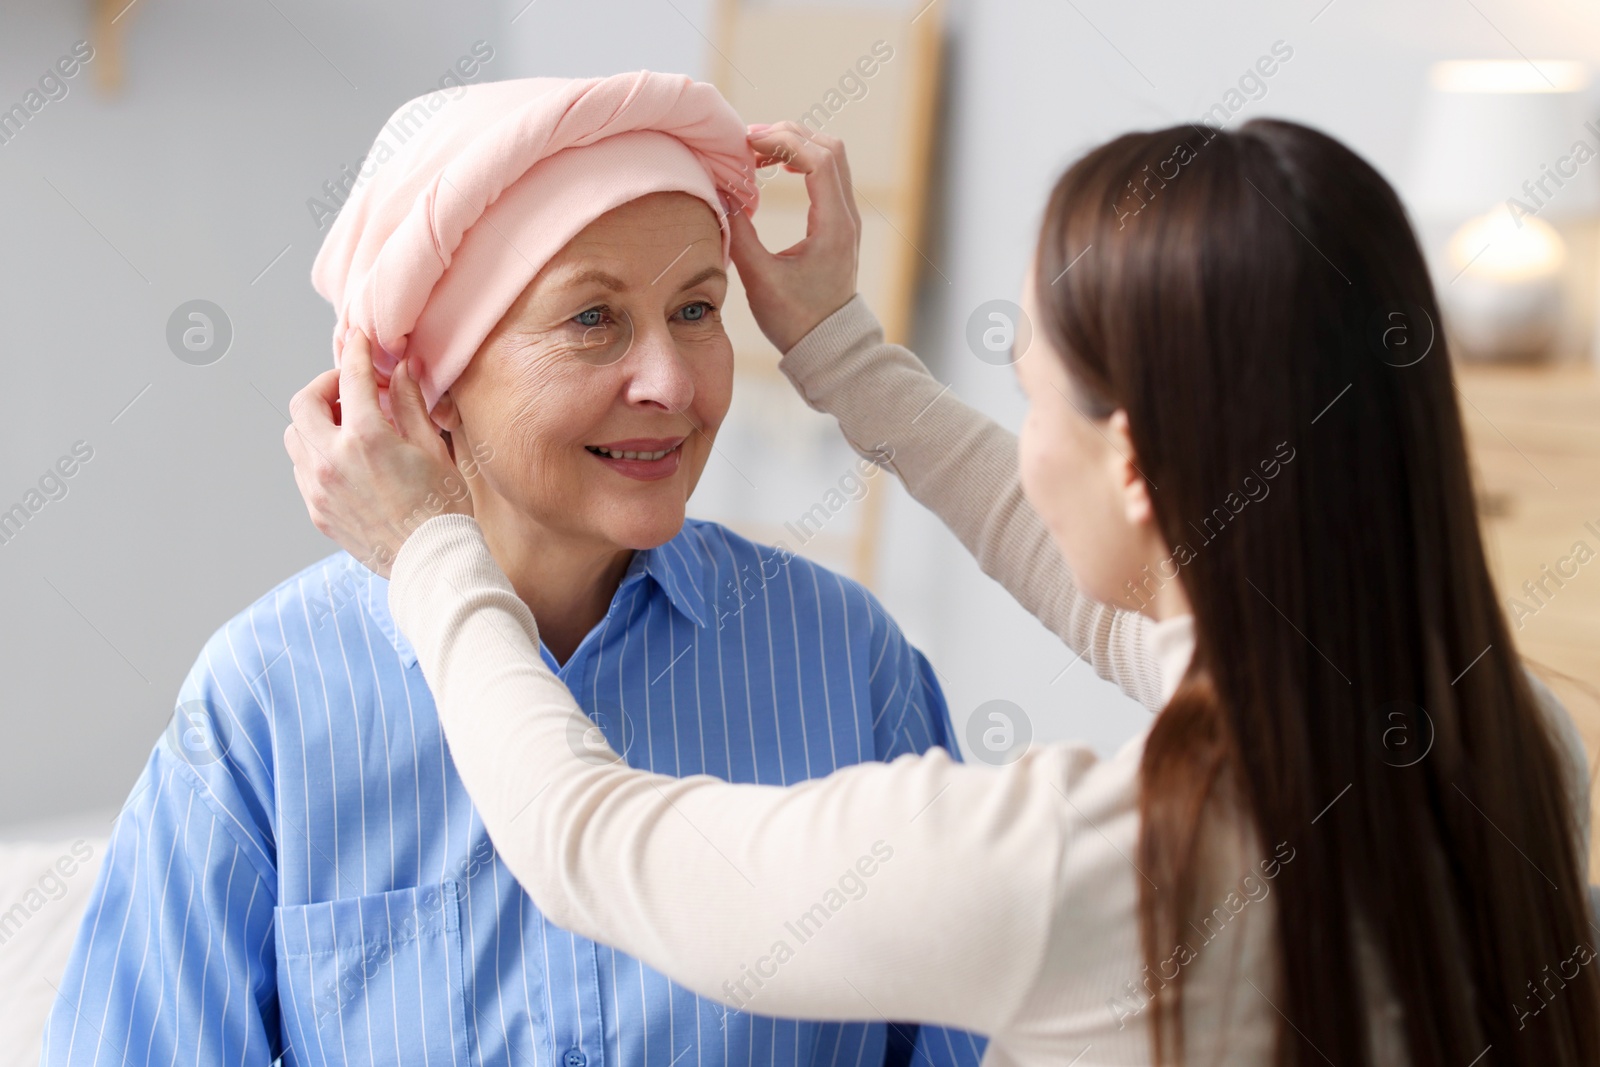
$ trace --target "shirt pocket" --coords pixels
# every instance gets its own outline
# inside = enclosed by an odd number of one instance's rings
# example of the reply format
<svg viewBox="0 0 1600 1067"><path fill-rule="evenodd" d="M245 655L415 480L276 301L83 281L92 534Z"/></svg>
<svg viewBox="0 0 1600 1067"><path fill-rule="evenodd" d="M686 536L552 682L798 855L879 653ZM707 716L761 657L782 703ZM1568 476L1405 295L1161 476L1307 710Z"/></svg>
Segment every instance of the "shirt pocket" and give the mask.
<svg viewBox="0 0 1600 1067"><path fill-rule="evenodd" d="M275 909L278 989L286 1065L323 1065L416 1063L449 1064L469 1062L458 882L393 890L385 893Z"/></svg>

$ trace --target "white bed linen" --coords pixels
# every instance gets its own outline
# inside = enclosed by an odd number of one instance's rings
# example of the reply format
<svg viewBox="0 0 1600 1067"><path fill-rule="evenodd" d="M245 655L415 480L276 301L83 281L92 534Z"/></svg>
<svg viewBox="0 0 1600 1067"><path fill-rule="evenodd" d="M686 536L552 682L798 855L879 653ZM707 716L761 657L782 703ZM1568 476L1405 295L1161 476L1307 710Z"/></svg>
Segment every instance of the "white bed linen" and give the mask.
<svg viewBox="0 0 1600 1067"><path fill-rule="evenodd" d="M36 1067L40 1057L42 1032L103 856L106 838L80 836L53 841L0 842L0 1067Z"/></svg>

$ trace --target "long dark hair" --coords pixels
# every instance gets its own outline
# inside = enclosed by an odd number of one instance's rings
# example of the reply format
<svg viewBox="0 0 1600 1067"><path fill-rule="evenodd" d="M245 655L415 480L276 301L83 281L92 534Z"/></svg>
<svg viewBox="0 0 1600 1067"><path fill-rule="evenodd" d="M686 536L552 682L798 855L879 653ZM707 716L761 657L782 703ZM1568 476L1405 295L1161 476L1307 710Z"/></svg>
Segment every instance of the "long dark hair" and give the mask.
<svg viewBox="0 0 1600 1067"><path fill-rule="evenodd" d="M1292 122L1255 120L1230 133L1192 125L1119 137L1073 164L1053 188L1040 234L1035 282L1042 330L1063 356L1081 408L1099 418L1124 408L1158 523L1176 558L1126 591L1132 607L1162 581L1180 580L1193 606L1196 649L1188 675L1150 730L1140 768L1140 928L1147 967L1166 957L1196 913L1206 825L1221 810L1270 848L1287 841L1294 858L1275 873L1278 1065L1372 1063L1365 993L1376 980L1399 1002L1401 1031L1414 1067L1600 1064L1600 965L1590 967L1587 897L1568 773L1515 649L1487 570L1450 364L1425 263L1398 197L1373 168L1333 138ZM1157 991L1149 1016L1157 1063L1183 1060L1183 973ZM1357 932L1374 947L1379 976L1364 971Z"/></svg>

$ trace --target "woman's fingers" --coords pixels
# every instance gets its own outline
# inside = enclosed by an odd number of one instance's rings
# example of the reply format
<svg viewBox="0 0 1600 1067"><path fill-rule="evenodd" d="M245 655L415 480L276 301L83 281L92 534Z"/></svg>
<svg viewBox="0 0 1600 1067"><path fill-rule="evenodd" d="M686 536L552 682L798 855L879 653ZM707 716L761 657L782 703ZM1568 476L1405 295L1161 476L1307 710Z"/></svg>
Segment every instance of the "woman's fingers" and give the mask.
<svg viewBox="0 0 1600 1067"><path fill-rule="evenodd" d="M340 354L339 369L339 397L343 424L374 419L386 421L380 407L376 377L372 363L370 345L363 331L353 328L348 332Z"/></svg>
<svg viewBox="0 0 1600 1067"><path fill-rule="evenodd" d="M339 464L333 458L339 449L340 369L335 368L320 373L292 397L289 406L292 422L285 430L284 445L296 469L297 479L315 523L317 519L316 505L321 501L305 494L306 485L301 483L300 474L315 471L314 483L330 483L345 480Z"/></svg>
<svg viewBox="0 0 1600 1067"><path fill-rule="evenodd" d="M410 359L402 359L397 365L390 381L388 390L391 413L397 428L403 437L422 444L438 438L438 430L429 416L420 386L411 373Z"/></svg>
<svg viewBox="0 0 1600 1067"><path fill-rule="evenodd" d="M843 142L836 138L823 138L820 134L817 139L834 155L839 171L846 204L855 220L857 232L861 231L861 219L854 192L853 179Z"/></svg>
<svg viewBox="0 0 1600 1067"><path fill-rule="evenodd" d="M851 206L838 175L838 160L803 126L793 122L783 122L759 133L750 134L750 147L755 150L758 166L780 166L791 173L805 175L806 195L811 198L811 204L822 213L822 219L831 219L837 216L851 216Z"/></svg>
<svg viewBox="0 0 1600 1067"><path fill-rule="evenodd" d="M739 270L741 277L747 279L752 276L769 272L774 256L762 243L750 217L745 212L728 212L730 232L730 254Z"/></svg>
<svg viewBox="0 0 1600 1067"><path fill-rule="evenodd" d="M842 202L859 230L861 221L853 190L853 180L843 141L832 136L808 130L804 125L790 121L786 121L766 130L776 130L782 137L783 148L778 151L777 157L766 162L771 163L782 163L790 152L797 151L793 146L803 142L830 155L839 180ZM820 158L813 151L810 166L814 169L820 166Z"/></svg>
<svg viewBox="0 0 1600 1067"><path fill-rule="evenodd" d="M284 445L293 463L295 480L314 524L363 563L384 576L400 546L414 528L429 517L447 512L471 515L471 494L457 492L460 482L449 451L431 424L420 389L404 360L396 369L385 397L396 419L394 424L380 414L376 385L366 345L352 337L341 354L340 367L317 376L291 400L292 422L284 434Z"/></svg>
<svg viewBox="0 0 1600 1067"><path fill-rule="evenodd" d="M340 370L336 368L320 373L290 399L289 412L292 421L289 431L314 441L328 441L339 422Z"/></svg>
<svg viewBox="0 0 1600 1067"><path fill-rule="evenodd" d="M860 225L851 194L847 190L841 175L836 154L798 124L787 121L750 136L750 143L758 155L758 163L781 163L788 171L803 174L813 210L808 220L807 239L848 236L853 241Z"/></svg>
<svg viewBox="0 0 1600 1067"><path fill-rule="evenodd" d="M770 127L753 127L747 137L759 161L781 163L787 170L804 175L810 204L805 238L775 254L762 247L750 219L734 217L730 222L730 250L745 287L753 315L768 339L782 352L786 352L819 323L850 300L855 292L860 223L848 185L847 169L841 170L843 147L836 139L813 134L797 123L787 121Z"/></svg>

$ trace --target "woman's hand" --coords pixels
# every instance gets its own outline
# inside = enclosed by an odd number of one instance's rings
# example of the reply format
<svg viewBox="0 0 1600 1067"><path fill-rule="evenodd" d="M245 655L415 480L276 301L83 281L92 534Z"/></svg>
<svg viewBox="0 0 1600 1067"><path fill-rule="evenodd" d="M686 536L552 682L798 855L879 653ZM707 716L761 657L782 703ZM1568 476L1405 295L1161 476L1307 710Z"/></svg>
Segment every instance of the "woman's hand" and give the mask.
<svg viewBox="0 0 1600 1067"><path fill-rule="evenodd" d="M772 126L750 125L747 139L756 153L758 166L781 164L790 172L804 174L810 203L805 239L774 255L761 244L750 217L740 212L730 216L730 250L758 325L782 354L855 295L861 224L843 144L839 139L813 132L790 120Z"/></svg>
<svg viewBox="0 0 1600 1067"><path fill-rule="evenodd" d="M431 516L447 513L472 514L471 496L444 440L428 415L420 390L404 359L396 367L387 390L393 425L381 410L368 341L359 331L352 333L343 347L340 367L317 376L290 401L291 424L285 431L284 444L293 462L295 479L315 526L380 576L386 577L405 538Z"/></svg>

